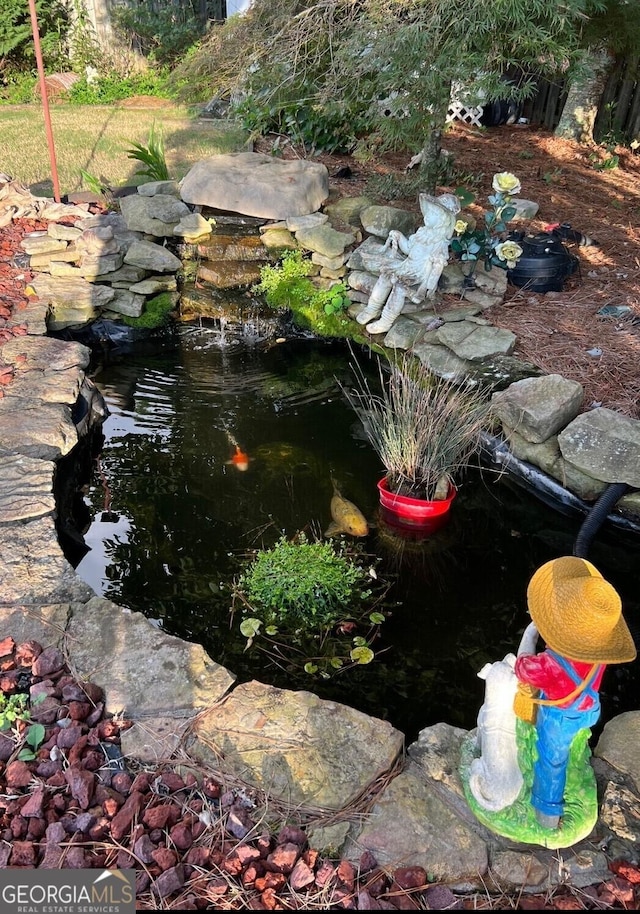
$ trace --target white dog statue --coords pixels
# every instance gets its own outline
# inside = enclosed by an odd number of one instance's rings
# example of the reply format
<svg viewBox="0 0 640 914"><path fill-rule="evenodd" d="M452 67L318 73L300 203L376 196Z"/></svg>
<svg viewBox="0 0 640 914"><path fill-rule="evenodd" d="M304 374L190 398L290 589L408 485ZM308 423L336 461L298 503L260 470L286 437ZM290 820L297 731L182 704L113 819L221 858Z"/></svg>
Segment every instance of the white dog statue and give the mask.
<svg viewBox="0 0 640 914"><path fill-rule="evenodd" d="M481 754L471 762L469 777L469 787L476 801L484 808L493 812L499 811L514 803L522 788L523 780L518 763L518 755L516 739L516 718L513 707L517 684L514 668L516 656L510 652L502 660L486 664L477 675L486 681L485 700L477 717L477 747ZM524 632L517 653L534 653L538 635L535 625L531 623Z"/></svg>

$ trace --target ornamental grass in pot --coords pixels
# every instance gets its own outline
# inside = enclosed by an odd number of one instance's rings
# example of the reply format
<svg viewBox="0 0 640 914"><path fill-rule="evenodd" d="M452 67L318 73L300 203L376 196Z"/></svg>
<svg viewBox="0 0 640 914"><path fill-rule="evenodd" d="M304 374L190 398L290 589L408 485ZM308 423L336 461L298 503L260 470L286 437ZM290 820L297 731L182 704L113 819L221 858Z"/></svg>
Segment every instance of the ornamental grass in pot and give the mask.
<svg viewBox="0 0 640 914"><path fill-rule="evenodd" d="M348 401L361 420L367 437L385 467L386 475L379 485L382 502L385 506L384 492L398 497L394 500L411 499L429 502L451 502L455 494L457 477L478 447L482 430L489 425L491 408L488 395L480 388L457 384L438 377L422 365L418 359L408 352L390 362L387 368L378 360L379 389L373 390L361 367L352 362L356 387L343 390Z"/></svg>

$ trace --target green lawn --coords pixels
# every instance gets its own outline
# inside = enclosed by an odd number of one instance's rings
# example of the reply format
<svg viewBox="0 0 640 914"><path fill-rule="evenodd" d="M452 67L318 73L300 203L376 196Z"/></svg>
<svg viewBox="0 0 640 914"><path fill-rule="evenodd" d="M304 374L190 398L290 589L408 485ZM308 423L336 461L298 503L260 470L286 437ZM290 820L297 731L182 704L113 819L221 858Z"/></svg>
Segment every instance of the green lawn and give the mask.
<svg viewBox="0 0 640 914"><path fill-rule="evenodd" d="M210 155L239 150L248 138L238 126L223 121L193 118L187 110L176 107L142 108L128 108L115 106L74 106L57 103L50 105L50 112L60 190L63 195L82 188L81 169L112 187L141 181L133 177L140 163L127 157L127 151L134 142L147 145L151 128L154 123L156 134L160 131L163 139L167 164L172 177L179 180L196 161ZM47 143L43 108L39 105L0 106L0 170L29 186L35 194L52 195L52 167Z"/></svg>

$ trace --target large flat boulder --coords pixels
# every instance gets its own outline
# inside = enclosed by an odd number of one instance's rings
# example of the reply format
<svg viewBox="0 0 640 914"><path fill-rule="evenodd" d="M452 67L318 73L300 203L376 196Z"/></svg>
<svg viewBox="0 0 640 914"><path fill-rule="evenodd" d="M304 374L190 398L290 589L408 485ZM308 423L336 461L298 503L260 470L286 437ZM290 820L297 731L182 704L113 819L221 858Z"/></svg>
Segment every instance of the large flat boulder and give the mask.
<svg viewBox="0 0 640 914"><path fill-rule="evenodd" d="M249 151L209 157L196 163L183 179L180 186L182 200L191 205L199 205L269 219L285 219L290 216L306 215L317 211L328 196L328 171L324 165L303 160L282 160Z"/></svg>
<svg viewBox="0 0 640 914"><path fill-rule="evenodd" d="M312 692L283 690L254 681L239 685L222 701L197 718L192 729L193 738L187 748L189 754L200 761L231 773L258 788L293 805L301 804L339 810L348 805L379 777L391 768L402 748L403 734L384 721L375 719L337 702L322 700Z"/></svg>
<svg viewBox="0 0 640 914"><path fill-rule="evenodd" d="M560 450L565 460L596 479L609 483L625 483L634 488L640 488L640 422L602 406L576 417L558 436Z"/></svg>

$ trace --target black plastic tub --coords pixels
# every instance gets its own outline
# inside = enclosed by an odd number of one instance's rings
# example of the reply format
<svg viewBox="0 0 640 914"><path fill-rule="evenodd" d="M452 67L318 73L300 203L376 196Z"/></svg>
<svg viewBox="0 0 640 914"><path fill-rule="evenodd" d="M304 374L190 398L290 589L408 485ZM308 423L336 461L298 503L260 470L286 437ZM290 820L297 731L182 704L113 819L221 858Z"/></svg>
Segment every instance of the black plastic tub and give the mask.
<svg viewBox="0 0 640 914"><path fill-rule="evenodd" d="M535 235L525 235L521 233L515 233L510 237L522 247L523 253L515 268L507 271L508 280L515 286L524 287L534 292L562 291L565 280L575 271L578 265L578 259L568 251L562 243L550 233L539 233Z"/></svg>

